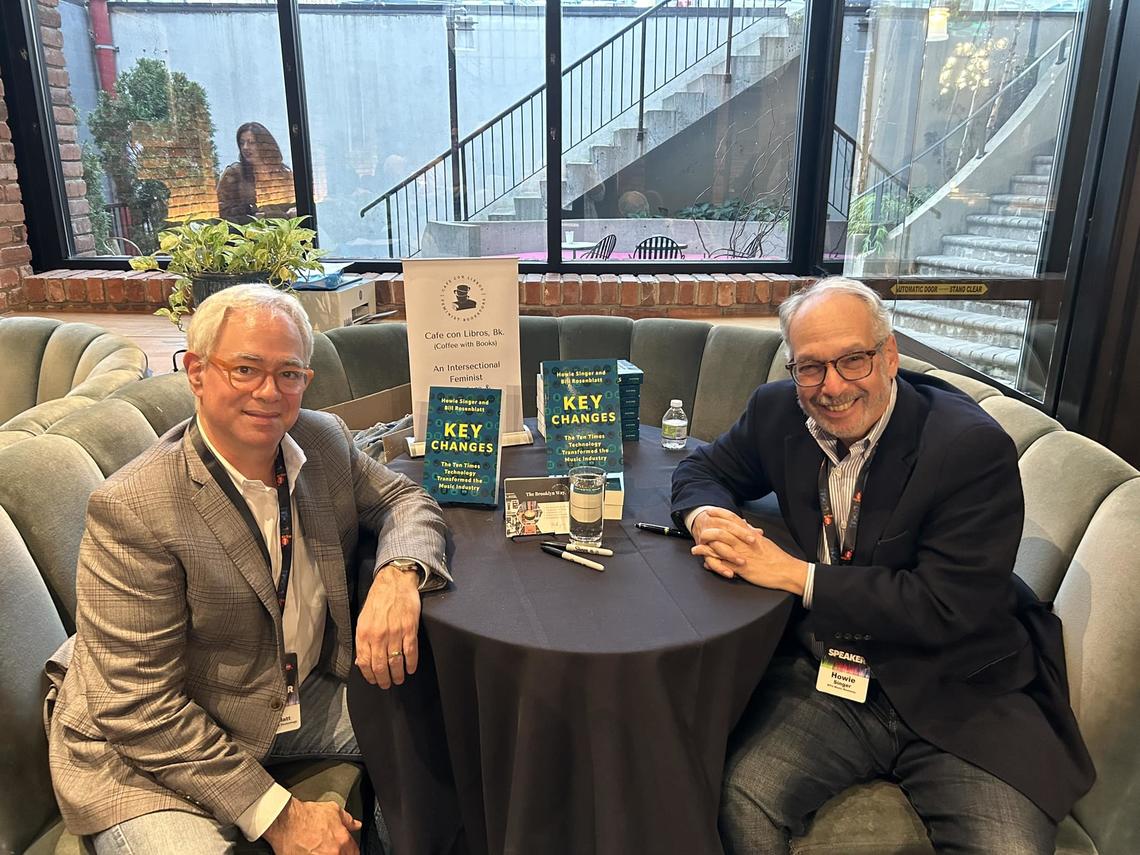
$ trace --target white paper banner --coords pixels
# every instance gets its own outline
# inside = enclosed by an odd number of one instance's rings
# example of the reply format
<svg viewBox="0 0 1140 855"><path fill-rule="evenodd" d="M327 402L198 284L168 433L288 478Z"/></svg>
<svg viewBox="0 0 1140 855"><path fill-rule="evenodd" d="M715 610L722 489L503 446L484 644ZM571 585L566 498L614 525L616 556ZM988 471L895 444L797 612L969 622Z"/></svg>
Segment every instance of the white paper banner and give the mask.
<svg viewBox="0 0 1140 855"><path fill-rule="evenodd" d="M432 385L502 389L501 422L503 433L523 430L518 301L518 262L516 258L485 258L481 259L437 259L407 260L403 262L414 429L416 439L424 439L429 390Z"/></svg>

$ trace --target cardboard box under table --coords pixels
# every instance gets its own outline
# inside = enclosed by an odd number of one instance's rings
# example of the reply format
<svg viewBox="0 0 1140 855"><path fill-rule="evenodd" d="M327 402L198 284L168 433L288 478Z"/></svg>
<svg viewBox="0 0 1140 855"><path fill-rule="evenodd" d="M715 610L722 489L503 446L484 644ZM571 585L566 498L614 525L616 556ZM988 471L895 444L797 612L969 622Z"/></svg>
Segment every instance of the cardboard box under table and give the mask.
<svg viewBox="0 0 1140 855"><path fill-rule="evenodd" d="M395 422L412 412L410 383L368 395L322 409L343 419L350 430L357 431L368 429L380 422ZM412 428L408 427L383 437L385 452L385 462L392 459L407 451L406 438L412 435Z"/></svg>

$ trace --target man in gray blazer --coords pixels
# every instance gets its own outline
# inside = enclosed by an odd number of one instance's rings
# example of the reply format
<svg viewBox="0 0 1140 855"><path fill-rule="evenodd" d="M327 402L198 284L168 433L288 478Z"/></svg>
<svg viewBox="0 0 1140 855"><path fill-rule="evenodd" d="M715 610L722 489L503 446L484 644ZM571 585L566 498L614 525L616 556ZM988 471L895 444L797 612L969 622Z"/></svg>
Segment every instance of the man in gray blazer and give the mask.
<svg viewBox="0 0 1140 855"><path fill-rule="evenodd" d="M275 852L354 853L351 835L361 824L332 802L299 802L275 782L265 765L302 757L355 757L358 752L345 706L345 682L354 658L347 577L361 525L377 534L376 575L358 619L354 660L365 678L386 688L416 671L420 591L446 584L445 525L437 505L421 488L357 451L343 422L333 416L299 409L311 376L312 329L296 299L262 284L229 288L204 301L192 318L184 364L196 400L196 417L170 430L151 449L108 479L91 497L77 575L78 615L73 657L50 720L50 756L54 787L66 825L104 853L232 852L240 837L266 839Z"/></svg>

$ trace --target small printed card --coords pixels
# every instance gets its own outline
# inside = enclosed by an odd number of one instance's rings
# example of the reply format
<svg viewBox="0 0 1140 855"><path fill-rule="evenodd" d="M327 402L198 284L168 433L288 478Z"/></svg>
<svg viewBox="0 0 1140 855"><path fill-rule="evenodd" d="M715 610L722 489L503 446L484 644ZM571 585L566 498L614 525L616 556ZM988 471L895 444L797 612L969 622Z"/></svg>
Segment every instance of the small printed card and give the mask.
<svg viewBox="0 0 1140 855"><path fill-rule="evenodd" d="M506 537L543 534L569 534L569 483L567 477L529 477L525 478L509 478L504 480L504 492L506 527Z"/></svg>
<svg viewBox="0 0 1140 855"><path fill-rule="evenodd" d="M581 360L543 361L542 366L543 400L544 404L542 416L547 446L547 472L551 475L565 475L573 466L594 465L613 473L623 470L622 432L617 364L615 359Z"/></svg>
<svg viewBox="0 0 1140 855"><path fill-rule="evenodd" d="M497 505L498 477L501 451L500 438L501 389L431 387L429 391L423 483L424 488L439 502L487 505Z"/></svg>

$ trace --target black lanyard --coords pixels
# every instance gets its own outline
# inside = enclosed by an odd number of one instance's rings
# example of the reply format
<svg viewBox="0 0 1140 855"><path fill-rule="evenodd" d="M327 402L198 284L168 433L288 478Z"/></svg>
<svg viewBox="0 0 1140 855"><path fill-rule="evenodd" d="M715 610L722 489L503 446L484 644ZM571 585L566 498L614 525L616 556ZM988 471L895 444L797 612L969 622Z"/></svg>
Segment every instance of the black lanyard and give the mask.
<svg viewBox="0 0 1140 855"><path fill-rule="evenodd" d="M244 498L223 466L206 445L195 420L189 427L191 443L216 482L239 513L256 540L268 569L272 572L272 564L269 549L260 528ZM292 517L288 478L282 449L279 444L274 470L279 510L279 537L281 548L281 570L277 585L277 600L283 615L285 606L292 564Z"/></svg>
<svg viewBox="0 0 1140 855"><path fill-rule="evenodd" d="M857 477L847 518L842 537L840 537L831 501L829 479L831 464L826 458L821 465L818 477L818 489L824 529L825 540L831 564L850 564L853 558L864 488L869 470L870 454L864 461Z"/></svg>

